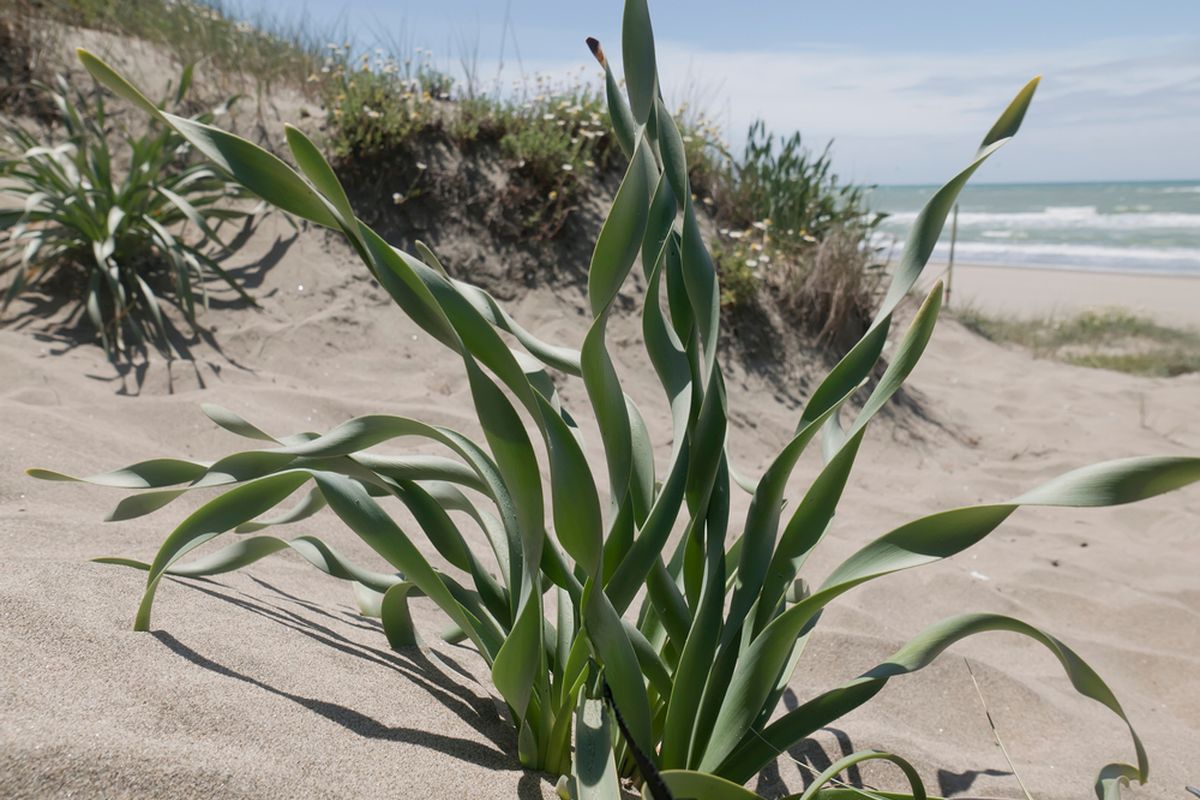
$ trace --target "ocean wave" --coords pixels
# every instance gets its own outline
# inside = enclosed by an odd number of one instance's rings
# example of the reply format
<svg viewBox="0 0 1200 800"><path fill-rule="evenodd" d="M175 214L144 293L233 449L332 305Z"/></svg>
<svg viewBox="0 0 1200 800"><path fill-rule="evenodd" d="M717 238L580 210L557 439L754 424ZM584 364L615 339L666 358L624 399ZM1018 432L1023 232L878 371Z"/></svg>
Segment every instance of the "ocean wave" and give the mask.
<svg viewBox="0 0 1200 800"><path fill-rule="evenodd" d="M1131 211L1122 213L1100 213L1095 206L1049 206L1041 211L999 212L985 212L965 211L958 214L958 227L963 228L985 227L993 231L1000 229L1095 229L1109 231L1116 229L1127 230L1200 229L1200 213ZM885 220L885 226L909 225L917 218L917 212L896 212Z"/></svg>
<svg viewBox="0 0 1200 800"><path fill-rule="evenodd" d="M1200 275L1200 248L1171 247L1157 248L1047 243L1028 243L1005 240L982 242L957 242L955 250L955 260L964 263L983 263L1013 265L1031 265L1111 271ZM943 240L935 248L931 259L944 261L948 258L949 244ZM904 244L902 240L895 243L895 254L901 252ZM884 246L890 246L890 242L881 237L878 242Z"/></svg>

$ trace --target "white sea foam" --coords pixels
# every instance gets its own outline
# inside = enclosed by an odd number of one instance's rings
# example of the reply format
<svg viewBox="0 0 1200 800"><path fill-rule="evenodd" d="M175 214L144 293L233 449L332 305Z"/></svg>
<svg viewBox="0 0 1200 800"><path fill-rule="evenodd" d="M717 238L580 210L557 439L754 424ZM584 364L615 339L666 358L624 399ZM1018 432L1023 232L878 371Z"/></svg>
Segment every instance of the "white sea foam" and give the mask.
<svg viewBox="0 0 1200 800"><path fill-rule="evenodd" d="M967 263L985 263L1009 265L1028 265L1070 267L1116 271L1176 274L1200 274L1200 248L1172 247L1159 248L1023 242L1009 240L980 242L964 242L960 240L956 245L955 252L956 261ZM944 262L948 258L949 242L944 240L936 246L931 260ZM897 241L895 247L896 254L902 251L904 241Z"/></svg>
<svg viewBox="0 0 1200 800"><path fill-rule="evenodd" d="M1041 211L1005 212L960 212L957 225L961 228L984 227L994 231L1000 229L1095 229L1110 231L1117 229L1133 231L1146 230L1200 230L1200 213L1162 212L1099 213L1095 206L1050 206ZM887 226L909 225L917 218L917 212L899 212L889 216L886 221Z"/></svg>
<svg viewBox="0 0 1200 800"><path fill-rule="evenodd" d="M956 256L964 262L1044 266L1096 270L1200 274L1200 179L1173 183L1043 184L968 187L957 217ZM879 225L879 242L885 246L907 235L918 214L915 209L927 198L925 187L882 187L878 193L879 208L894 212ZM953 232L953 218L947 218L935 256L944 261Z"/></svg>

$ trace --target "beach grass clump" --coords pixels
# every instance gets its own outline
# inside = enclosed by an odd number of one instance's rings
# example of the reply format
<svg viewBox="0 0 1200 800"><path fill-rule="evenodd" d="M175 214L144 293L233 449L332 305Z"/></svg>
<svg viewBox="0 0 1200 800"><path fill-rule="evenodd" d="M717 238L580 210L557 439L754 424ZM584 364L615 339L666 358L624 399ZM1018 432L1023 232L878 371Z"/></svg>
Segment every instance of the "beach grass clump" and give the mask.
<svg viewBox="0 0 1200 800"><path fill-rule="evenodd" d="M955 310L954 316L969 329L994 342L1016 344L1031 350L1036 357L1055 359L1078 365L1155 377L1168 377L1200 371L1200 331L1163 325L1146 316L1119 308L1096 309L1065 316L1050 315L1027 318L989 313L972 304Z"/></svg>
<svg viewBox="0 0 1200 800"><path fill-rule="evenodd" d="M768 131L763 120L758 120L749 127L746 143L741 156L732 167L735 174L728 199L730 228L744 229L757 221L770 219L773 229L773 240L779 246L807 244L824 238L834 228L873 227L877 214L868 210L865 201L865 187L842 181L832 169L832 145L828 145L818 153L811 151L803 142L799 131L783 139Z"/></svg>
<svg viewBox="0 0 1200 800"><path fill-rule="evenodd" d="M719 223L718 235L711 245L723 288L722 303L729 308L756 304L764 291L775 297L788 322L826 344L856 338L864 332L878 302L882 262L872 236L882 216L867 209L864 186L842 182L833 170L830 145L817 154L807 149L798 132L782 140L767 130L762 120L751 124L742 156L734 158L715 148L701 149L699 159L720 165L699 170L710 187L704 199Z"/></svg>
<svg viewBox="0 0 1200 800"><path fill-rule="evenodd" d="M790 318L818 343L836 346L851 344L868 329L884 285L885 269L871 240L870 227L851 222L834 226L825 231L820 239L792 258L783 258L777 268L782 272L774 285L781 307L790 312Z"/></svg>
<svg viewBox="0 0 1200 800"><path fill-rule="evenodd" d="M324 54L322 49L327 40L303 22L261 14L252 23L237 19L236 7L217 0L37 0L35 15L31 3L21 0L0 0L0 9L13 16L24 15L40 28L50 20L66 25L96 29L135 37L160 45L181 63L198 63L204 60L217 68L214 75L235 75L247 79L264 92L274 85L305 86L319 71Z"/></svg>
<svg viewBox="0 0 1200 800"><path fill-rule="evenodd" d="M119 129L107 114L103 92L90 96L60 77L53 88L44 87L59 112L60 126L40 136L12 120L1 124L0 175L12 204L0 209L0 273L7 277L3 309L24 292L36 289L76 303L70 319L85 318L99 336L110 359L133 356L151 345L169 356L169 320L163 315L162 302L174 304L194 331L198 330L197 310L207 306L211 279L223 282L246 301L252 302L238 283L217 261L227 250L221 234L233 223L253 221L254 212L244 201L250 194L223 172L192 158L188 139L170 126L152 126L139 131ZM179 107L188 92L193 70L187 67L166 104ZM225 111L225 105L189 120L190 125L206 125ZM109 139L121 142L115 149Z"/></svg>
<svg viewBox="0 0 1200 800"><path fill-rule="evenodd" d="M821 691L780 716L776 710L828 604L866 582L952 557L984 538L1021 506L1104 506L1136 501L1200 481L1200 458L1135 458L1078 468L1012 499L935 512L869 541L820 581L804 565L828 532L869 426L914 369L939 319L943 287L934 285L882 363L898 308L916 285L960 190L981 164L1016 134L1037 85L1032 80L1003 111L967 164L928 199L868 328L810 394L792 435L760 476L738 471L725 446L733 431L717 352L721 325L720 283L698 223L681 136L659 94L653 35L646 0L627 0L623 28L624 93L597 41L613 138L629 164L594 246L587 282L590 328L580 343L547 343L520 325L490 294L451 276L425 245L414 255L394 248L356 217L333 170L305 134L289 126L286 139L298 171L245 139L162 111L104 63L82 51L83 63L100 81L176 130L244 185L281 210L343 234L366 268L417 326L463 364L480 436L402 416L378 414L351 419L324 434L276 435L223 408L204 408L215 423L247 441L247 446L212 463L161 457L83 480L141 491L119 502L110 519L127 519L156 511L196 488L221 489L170 531L151 562L107 559L148 573L134 628L149 630L156 591L165 577L217 575L289 549L323 572L354 583L363 613L378 615L390 644L400 649L418 641L407 602L422 595L438 606L487 665L517 732L517 758L526 766L559 775L564 796L618 800L626 778L652 798L754 798L742 785L796 743L871 700L889 680L920 670L963 637L993 631L1022 635L1046 647L1080 694L1103 704L1128 726L1124 710L1100 677L1065 643L1020 620L997 614L963 614L937 623L850 682ZM639 263L646 291L640 311L645 348L671 416L670 451L659 454L637 401L625 394L606 331L618 293ZM275 531L328 509L387 562L382 570L356 564L313 535L284 538ZM899 755L865 750L840 761L810 787L811 798L848 765L879 758L897 764L909 786L891 797L925 797L919 774ZM1103 767L1096 785L1107 799L1124 783L1148 776L1145 748L1129 726L1135 760ZM799 492L790 492L796 462L819 440L823 467ZM603 441L603 464L590 462L582 443L581 412L594 417ZM570 409L559 385L580 380L589 409ZM473 550L452 511L479 527L490 546ZM232 531L246 535L189 561L187 555ZM380 501L403 503L413 525L395 520ZM732 494L750 495L746 516L734 520ZM413 442L439 448L439 455L402 449ZM76 480L60 473L34 469L35 478Z"/></svg>

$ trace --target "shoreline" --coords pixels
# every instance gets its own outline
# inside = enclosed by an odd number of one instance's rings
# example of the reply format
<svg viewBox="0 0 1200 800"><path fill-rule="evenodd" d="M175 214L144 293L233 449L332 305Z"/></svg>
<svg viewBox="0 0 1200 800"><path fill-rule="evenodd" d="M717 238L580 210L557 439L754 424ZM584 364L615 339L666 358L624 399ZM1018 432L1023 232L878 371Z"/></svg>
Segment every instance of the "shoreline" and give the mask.
<svg viewBox="0 0 1200 800"><path fill-rule="evenodd" d="M1043 272L1068 272L1066 273L1117 275L1133 277L1176 278L1195 280L1200 280L1200 271L1192 272L1185 271L1128 269L1102 266L1086 267L1064 264L1001 262L962 260L956 260L955 267L1012 270ZM928 268L945 270L948 262L938 257L931 257Z"/></svg>
<svg viewBox="0 0 1200 800"><path fill-rule="evenodd" d="M1181 274L1177 275L1091 270L1068 266L1057 267L983 264L956 261L947 302L949 308L971 305L984 311L1021 317L1070 315L1091 309L1120 307L1147 316L1165 325L1200 328L1200 275ZM925 287L946 274L946 262L931 262L921 282Z"/></svg>

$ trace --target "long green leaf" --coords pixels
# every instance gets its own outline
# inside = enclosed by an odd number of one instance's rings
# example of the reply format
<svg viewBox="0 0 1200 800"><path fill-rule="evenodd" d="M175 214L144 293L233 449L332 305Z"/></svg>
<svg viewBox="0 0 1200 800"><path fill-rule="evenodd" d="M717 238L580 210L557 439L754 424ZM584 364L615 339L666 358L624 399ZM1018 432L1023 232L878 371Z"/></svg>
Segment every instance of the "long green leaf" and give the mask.
<svg viewBox="0 0 1200 800"><path fill-rule="evenodd" d="M983 539L1022 504L1047 505L1113 505L1140 500L1200 480L1200 457L1130 459L1107 462L1068 473L1009 503L960 508L925 517L904 525L865 546L836 569L817 592L776 617L752 643L730 683L702 769L715 770L743 739L770 693L794 643L810 620L832 599L869 580L950 557Z"/></svg>
<svg viewBox="0 0 1200 800"><path fill-rule="evenodd" d="M153 599L159 582L166 569L189 551L220 534L226 532L279 503L310 478L306 472L294 471L264 477L233 489L211 500L186 518L167 538L159 549L149 570L147 586L135 620L135 630L149 630Z"/></svg>
<svg viewBox="0 0 1200 800"><path fill-rule="evenodd" d="M578 800L621 800L621 794L612 748L612 734L609 728L608 717L603 701L583 698L580 702L576 718L576 748L574 768Z"/></svg>
<svg viewBox="0 0 1200 800"><path fill-rule="evenodd" d="M929 627L898 650L884 662L847 684L817 697L785 715L754 737L749 739L719 767L719 773L735 780L750 777L788 747L827 723L847 713L868 700L891 678L920 670L934 661L946 649L965 637L989 631L1004 631L1021 634L1045 646L1059 661L1075 689L1082 695L1101 703L1122 719L1129 729L1137 757L1137 767L1111 763L1102 770L1096 793L1103 798L1114 787L1133 779L1144 782L1148 774L1148 763L1144 748L1121 706L1105 683L1085 661L1059 640L1019 620L997 614L968 614L945 620Z"/></svg>
<svg viewBox="0 0 1200 800"><path fill-rule="evenodd" d="M645 125L649 117L658 92L656 59L652 27L646 0L626 0L622 28L622 51L627 89L633 117L639 125Z"/></svg>
<svg viewBox="0 0 1200 800"><path fill-rule="evenodd" d="M337 227L338 223L327 202L293 170L275 156L245 139L197 121L177 116L160 110L126 80L99 58L83 49L76 51L81 62L94 78L174 129L211 160L260 197L281 209L326 227Z"/></svg>

